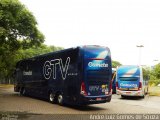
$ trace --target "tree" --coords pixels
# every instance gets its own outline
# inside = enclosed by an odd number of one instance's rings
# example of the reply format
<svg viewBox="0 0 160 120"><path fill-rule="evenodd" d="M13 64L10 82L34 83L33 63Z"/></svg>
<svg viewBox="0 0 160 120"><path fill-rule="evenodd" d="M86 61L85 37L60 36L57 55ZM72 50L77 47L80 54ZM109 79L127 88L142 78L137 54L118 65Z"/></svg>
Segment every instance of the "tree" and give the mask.
<svg viewBox="0 0 160 120"><path fill-rule="evenodd" d="M153 69L151 70L150 75L150 81L149 81L151 86L152 84L153 86L156 85L160 84L160 63L156 65L155 65Z"/></svg>
<svg viewBox="0 0 160 120"><path fill-rule="evenodd" d="M39 31L36 25L37 25L35 18L29 10L17 0L0 0L0 79L3 79L8 80L12 70L14 67L15 63L14 61L15 55L19 49L26 49L32 46L38 46L42 43L44 42L44 38L43 34Z"/></svg>
<svg viewBox="0 0 160 120"><path fill-rule="evenodd" d="M15 55L17 55L17 59L15 60L20 61L18 60L29 58L40 55L51 52L57 51L62 49L64 48L52 46L49 46L42 44L38 47L34 46L28 49L24 49L26 50L22 49L16 52L18 53Z"/></svg>
<svg viewBox="0 0 160 120"><path fill-rule="evenodd" d="M156 65L155 66L153 70L154 74L157 79L160 79L160 63Z"/></svg>
<svg viewBox="0 0 160 120"><path fill-rule="evenodd" d="M39 45L44 41L44 37L41 32L37 29L37 23L34 16L32 14L28 9L17 0L1 0L0 3L0 53L5 55L4 50L8 49L10 51L14 51L18 49L22 46L23 48L27 48L33 45ZM21 41L21 42L19 41L20 39Z"/></svg>
<svg viewBox="0 0 160 120"><path fill-rule="evenodd" d="M43 44L42 43L39 47L35 46L30 47L32 48L24 49L21 48L15 52L13 52L15 53L11 55L4 58L5 59L2 59L6 61L0 62L4 64L0 64L1 69L0 74L0 81L3 83L9 83L13 81L13 75L15 68L17 62L23 59L31 58L32 57L47 53L63 49L64 48L52 46L48 46Z"/></svg>
<svg viewBox="0 0 160 120"><path fill-rule="evenodd" d="M144 67L142 68L143 72L143 79L147 80L151 79L149 78L151 73L151 72L149 67Z"/></svg>
<svg viewBox="0 0 160 120"><path fill-rule="evenodd" d="M115 68L116 68L116 67L121 65L121 63L117 61L112 61L112 67Z"/></svg>

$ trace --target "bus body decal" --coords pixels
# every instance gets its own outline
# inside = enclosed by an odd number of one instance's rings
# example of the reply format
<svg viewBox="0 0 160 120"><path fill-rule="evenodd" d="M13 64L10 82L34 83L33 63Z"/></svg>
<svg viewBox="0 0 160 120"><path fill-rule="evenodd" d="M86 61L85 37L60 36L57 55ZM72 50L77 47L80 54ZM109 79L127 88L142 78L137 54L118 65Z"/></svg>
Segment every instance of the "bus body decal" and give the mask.
<svg viewBox="0 0 160 120"><path fill-rule="evenodd" d="M56 69L57 65L59 65L61 73L62 79L65 80L66 78L66 76L68 69L70 61L70 57L67 57L67 59L64 66L63 62L62 64L62 59L61 58L59 59L55 59L50 61L46 61L44 64L43 69L43 74L45 78L46 79L50 79L50 78L53 73L53 79L56 79Z"/></svg>

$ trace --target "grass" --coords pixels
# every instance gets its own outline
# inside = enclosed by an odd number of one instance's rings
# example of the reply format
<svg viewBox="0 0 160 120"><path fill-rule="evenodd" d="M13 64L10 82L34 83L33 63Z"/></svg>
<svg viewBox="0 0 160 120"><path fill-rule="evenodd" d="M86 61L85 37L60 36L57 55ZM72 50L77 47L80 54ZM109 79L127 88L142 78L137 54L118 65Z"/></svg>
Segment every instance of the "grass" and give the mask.
<svg viewBox="0 0 160 120"><path fill-rule="evenodd" d="M0 88L10 88L14 86L11 84L0 84Z"/></svg>
<svg viewBox="0 0 160 120"><path fill-rule="evenodd" d="M152 96L160 96L160 87L156 86L152 86L150 87L149 88L149 95Z"/></svg>

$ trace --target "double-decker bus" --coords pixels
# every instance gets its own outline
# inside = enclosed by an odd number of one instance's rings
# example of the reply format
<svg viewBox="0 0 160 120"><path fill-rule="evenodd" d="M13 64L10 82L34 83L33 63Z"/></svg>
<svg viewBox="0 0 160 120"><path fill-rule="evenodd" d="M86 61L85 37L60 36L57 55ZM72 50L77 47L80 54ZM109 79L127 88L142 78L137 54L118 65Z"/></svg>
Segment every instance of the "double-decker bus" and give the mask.
<svg viewBox="0 0 160 120"><path fill-rule="evenodd" d="M31 58L19 61L16 66L16 71L15 92L20 92L21 95L28 95L38 97L46 98L52 103L57 103L61 105L66 104L64 103L71 104L94 104L101 103L110 102L112 94L112 85L111 81L112 75L111 56L109 48L95 45L89 45L87 46L83 46L72 48L67 49L38 56Z"/></svg>
<svg viewBox="0 0 160 120"><path fill-rule="evenodd" d="M145 95L148 91L148 78L145 76L144 76L142 67L140 66L130 65L126 65L128 66L121 66L117 68L116 83L116 90L117 94L121 95L122 97L129 96L138 96L145 97Z"/></svg>

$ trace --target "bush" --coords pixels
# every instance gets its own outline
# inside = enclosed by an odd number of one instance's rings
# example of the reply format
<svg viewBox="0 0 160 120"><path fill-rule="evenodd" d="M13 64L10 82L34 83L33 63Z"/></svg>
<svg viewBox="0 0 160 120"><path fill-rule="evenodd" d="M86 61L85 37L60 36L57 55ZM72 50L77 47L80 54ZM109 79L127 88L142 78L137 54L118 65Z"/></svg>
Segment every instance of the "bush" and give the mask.
<svg viewBox="0 0 160 120"><path fill-rule="evenodd" d="M155 79L157 80L149 80L149 85L152 86L158 86L156 85L160 84L160 79Z"/></svg>

